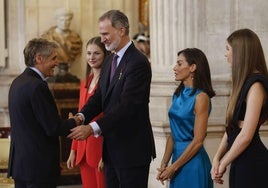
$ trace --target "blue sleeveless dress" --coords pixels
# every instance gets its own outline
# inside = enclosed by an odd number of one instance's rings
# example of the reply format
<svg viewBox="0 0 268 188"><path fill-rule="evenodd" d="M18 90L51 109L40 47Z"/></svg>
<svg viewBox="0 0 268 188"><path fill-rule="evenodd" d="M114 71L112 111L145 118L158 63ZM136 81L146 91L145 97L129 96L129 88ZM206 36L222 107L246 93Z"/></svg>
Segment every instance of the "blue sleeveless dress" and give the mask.
<svg viewBox="0 0 268 188"><path fill-rule="evenodd" d="M194 110L195 103L196 97L202 90L198 90L192 95L190 95L193 89L189 87L185 87L181 92L179 96L174 95L173 97L171 106L169 112L169 118L171 131L173 138L174 142L174 146L172 158L172 164L181 155L188 145L193 139L194 135L193 134L195 117ZM201 147L197 154L190 160L181 168L176 172L170 182L170 188L213 188L213 182L210 175L211 163L207 153L203 147Z"/></svg>

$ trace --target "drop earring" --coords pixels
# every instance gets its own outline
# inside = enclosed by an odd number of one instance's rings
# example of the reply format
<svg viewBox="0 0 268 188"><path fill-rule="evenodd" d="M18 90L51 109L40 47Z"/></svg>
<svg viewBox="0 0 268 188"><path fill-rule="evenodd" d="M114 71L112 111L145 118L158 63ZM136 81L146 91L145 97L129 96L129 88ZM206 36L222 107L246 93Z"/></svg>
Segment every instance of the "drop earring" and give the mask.
<svg viewBox="0 0 268 188"><path fill-rule="evenodd" d="M194 79L194 75L192 73L191 76L190 76L192 80Z"/></svg>

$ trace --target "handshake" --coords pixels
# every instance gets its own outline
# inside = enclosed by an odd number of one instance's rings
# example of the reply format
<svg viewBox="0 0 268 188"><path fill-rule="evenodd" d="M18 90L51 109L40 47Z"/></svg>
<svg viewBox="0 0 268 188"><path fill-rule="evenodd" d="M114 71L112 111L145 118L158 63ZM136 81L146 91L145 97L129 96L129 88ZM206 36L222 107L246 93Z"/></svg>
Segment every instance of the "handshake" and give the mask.
<svg viewBox="0 0 268 188"><path fill-rule="evenodd" d="M71 131L71 133L66 137L68 138L78 140L84 140L88 138L89 136L94 134L94 132L92 126L90 124L86 125L82 125L84 121L83 117L82 116L78 114L74 115L71 113L69 113L69 119L72 118L75 120L77 126L69 131Z"/></svg>
<svg viewBox="0 0 268 188"><path fill-rule="evenodd" d="M68 117L69 119L73 118L75 120L76 124L76 126L82 125L83 121L84 121L82 116L78 114L75 115L75 116L70 112L69 111Z"/></svg>

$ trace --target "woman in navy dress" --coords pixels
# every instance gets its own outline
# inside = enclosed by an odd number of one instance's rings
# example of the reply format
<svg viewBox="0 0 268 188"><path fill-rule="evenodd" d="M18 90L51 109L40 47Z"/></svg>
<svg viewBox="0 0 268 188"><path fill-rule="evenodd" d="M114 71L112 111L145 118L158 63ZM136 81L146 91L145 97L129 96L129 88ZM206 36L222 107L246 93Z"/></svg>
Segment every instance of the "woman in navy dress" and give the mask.
<svg viewBox="0 0 268 188"><path fill-rule="evenodd" d="M232 68L232 90L226 115L227 128L217 152L214 157L213 162L213 166L211 170L211 176L216 183L223 184L222 178L228 165L231 164L229 178L229 188L268 188L267 176L268 168L268 151L262 142L259 135L259 127L267 120L268 114L268 72L262 47L258 36L252 31L248 29L241 29L234 32L227 38L226 53L225 55Z"/></svg>
<svg viewBox="0 0 268 188"><path fill-rule="evenodd" d="M167 140L165 152L163 156L160 168L158 168L158 172L157 179L163 183L166 180L170 180L170 188L186 187L189 188L213 188L213 182L210 176L211 163L207 153L203 145L206 135L208 119L211 109L211 99L215 94L212 87L209 64L205 55L201 50L194 48L188 48L178 52L177 62L174 68L175 80L181 82L174 94L169 112L169 116L171 132ZM168 164L172 156L171 164Z"/></svg>

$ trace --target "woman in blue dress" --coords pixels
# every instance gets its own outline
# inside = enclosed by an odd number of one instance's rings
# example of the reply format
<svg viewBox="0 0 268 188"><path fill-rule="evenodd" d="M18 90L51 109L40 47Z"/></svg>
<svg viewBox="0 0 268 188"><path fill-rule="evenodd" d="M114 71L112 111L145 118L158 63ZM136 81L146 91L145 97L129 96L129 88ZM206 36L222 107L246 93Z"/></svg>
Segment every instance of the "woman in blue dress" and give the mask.
<svg viewBox="0 0 268 188"><path fill-rule="evenodd" d="M171 132L167 140L165 151L160 167L158 169L157 179L163 184L165 180L170 180L170 188L178 188L182 187L193 188L213 188L213 182L210 176L211 163L207 153L203 145L206 135L208 119L211 109L211 99L215 94L211 82L210 68L205 54L200 50L196 48L188 48L178 52L177 62L174 68L175 78L176 81L181 81L174 94L169 112L169 117ZM172 156L171 164L169 162Z"/></svg>

